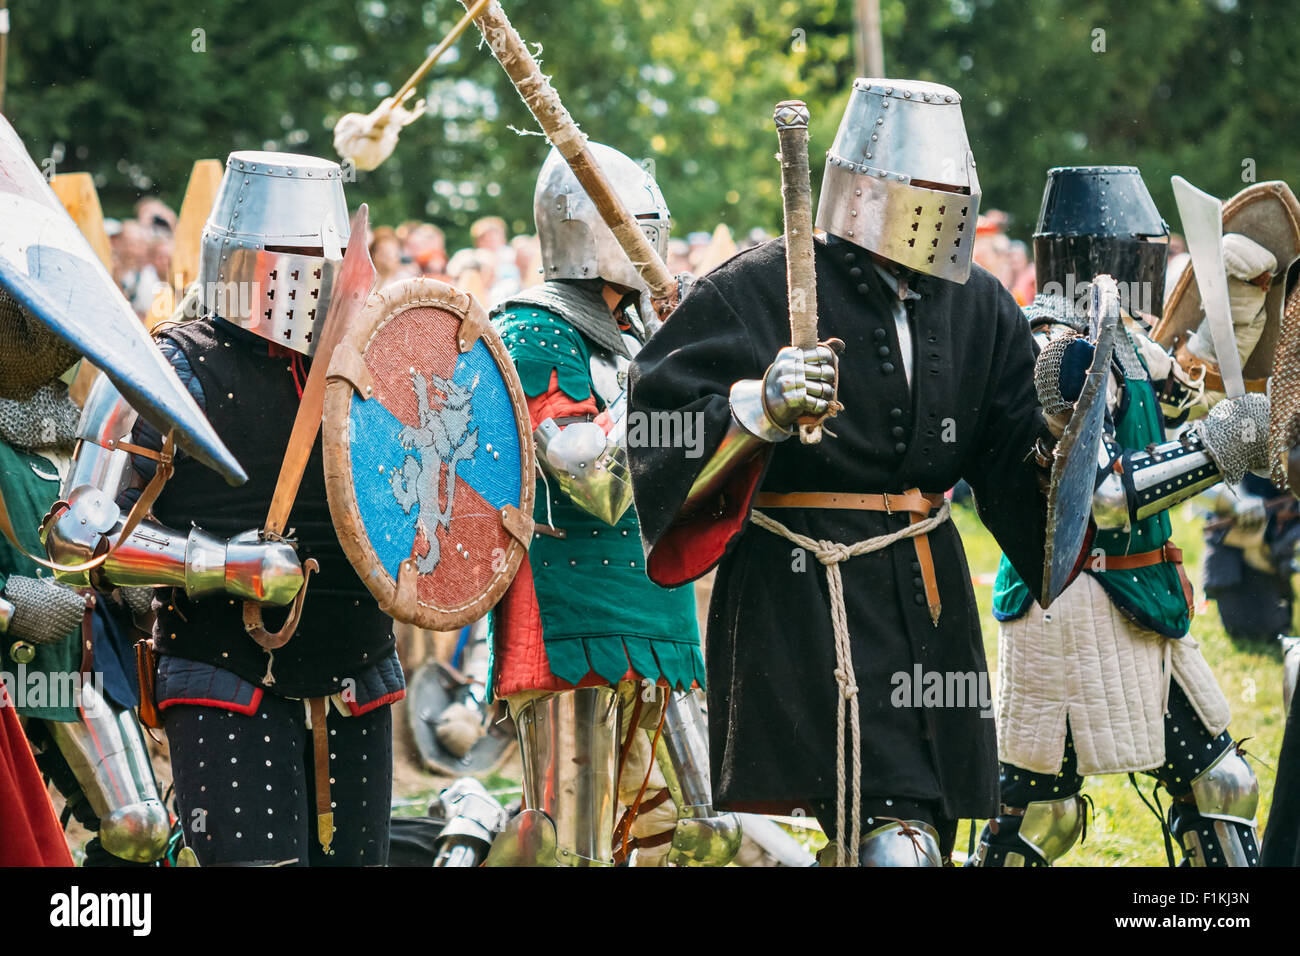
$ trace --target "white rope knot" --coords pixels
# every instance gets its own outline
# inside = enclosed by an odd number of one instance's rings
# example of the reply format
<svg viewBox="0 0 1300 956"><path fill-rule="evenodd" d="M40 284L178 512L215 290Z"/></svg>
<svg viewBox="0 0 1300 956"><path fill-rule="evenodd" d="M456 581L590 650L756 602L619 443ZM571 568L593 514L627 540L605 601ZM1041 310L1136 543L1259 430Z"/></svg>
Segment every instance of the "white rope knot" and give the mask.
<svg viewBox="0 0 1300 956"><path fill-rule="evenodd" d="M833 672L838 686L836 760L837 792L835 835L837 845L836 866L857 867L861 831L861 747L860 712L840 565L854 557L883 549L898 541L927 533L950 518L950 503L945 500L939 510L933 515L887 534L863 540L850 545L824 540L816 540L793 531L769 516L757 510L751 512L750 519L753 523L813 553L826 570L836 654L836 666ZM851 771L846 771L846 729L851 739ZM849 789L853 800L849 806Z"/></svg>
<svg viewBox="0 0 1300 956"><path fill-rule="evenodd" d="M821 564L829 566L847 561L854 556L853 552L850 546L835 542L822 540L818 542L817 547L814 551L814 555Z"/></svg>
<svg viewBox="0 0 1300 956"><path fill-rule="evenodd" d="M835 668L834 674L840 687L841 696L846 700L850 700L857 696L859 689L857 685L852 671L847 672L839 668Z"/></svg>

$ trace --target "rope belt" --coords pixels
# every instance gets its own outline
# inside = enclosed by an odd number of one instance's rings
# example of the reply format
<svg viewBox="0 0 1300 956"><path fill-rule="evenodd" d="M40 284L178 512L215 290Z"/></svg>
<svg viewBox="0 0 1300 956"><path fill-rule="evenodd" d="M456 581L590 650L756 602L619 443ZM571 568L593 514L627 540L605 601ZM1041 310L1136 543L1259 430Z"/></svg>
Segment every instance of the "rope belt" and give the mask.
<svg viewBox="0 0 1300 956"><path fill-rule="evenodd" d="M795 532L759 510L751 511L751 522L813 553L826 570L837 661L834 673L838 687L836 768L837 780L836 833L838 866L857 867L861 827L861 746L860 717L840 565L851 558L883 549L903 539L912 538L922 570L932 622L936 627L941 609L927 534L950 518L949 502L941 495L923 494L916 488L902 494L760 493L754 497L756 507L779 508L820 508L909 513L912 522L900 530L847 545L827 540L817 540ZM851 733L852 755L852 807L849 816L849 852L845 851L845 829L849 784L846 773L845 740L846 722ZM933 516L929 512L936 506L939 510Z"/></svg>

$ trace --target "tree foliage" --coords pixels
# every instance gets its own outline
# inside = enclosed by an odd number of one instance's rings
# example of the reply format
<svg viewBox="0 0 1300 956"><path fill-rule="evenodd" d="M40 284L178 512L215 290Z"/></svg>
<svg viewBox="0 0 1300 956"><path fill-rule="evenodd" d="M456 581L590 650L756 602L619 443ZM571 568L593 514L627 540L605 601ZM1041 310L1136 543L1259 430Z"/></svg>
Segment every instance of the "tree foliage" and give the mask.
<svg viewBox="0 0 1300 956"><path fill-rule="evenodd" d="M933 80L959 89L988 207L1007 208L1021 237L1033 228L1046 167L1082 163L1139 164L1165 216L1177 225L1167 177L1175 171L1221 196L1239 190L1246 176L1300 180L1295 113L1300 77L1289 25L1266 0L1071 0L941 0L925 3L881 0L887 73ZM108 212L124 214L136 197L152 191L178 203L194 160L249 148L283 149L333 156L332 125L346 111L367 111L399 84L464 11L454 0L304 0L274 6L255 0L9 0L13 18L6 110L36 160L94 173ZM540 45L540 57L569 109L592 138L654 162L681 233L725 222L738 229L780 227L779 170L771 111L777 100L799 96L810 104L816 180L854 76L851 2L828 0L707 0L693 5L661 0L572 0L546 4L505 0L505 7L524 38ZM462 240L469 221L488 212L504 215L514 229L531 229L531 187L547 147L504 75L471 28L422 86L431 114L405 130L393 157L349 186L350 202L370 201L375 222L429 218Z"/></svg>

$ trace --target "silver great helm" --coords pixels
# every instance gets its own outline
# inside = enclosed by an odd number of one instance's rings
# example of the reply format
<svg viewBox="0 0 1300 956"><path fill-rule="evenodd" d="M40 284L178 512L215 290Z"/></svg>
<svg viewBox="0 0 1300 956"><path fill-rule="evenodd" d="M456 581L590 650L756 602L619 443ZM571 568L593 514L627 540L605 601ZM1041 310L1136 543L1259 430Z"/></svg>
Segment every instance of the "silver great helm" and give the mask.
<svg viewBox="0 0 1300 956"><path fill-rule="evenodd" d="M218 316L261 337L308 356L312 355L328 309L331 290L350 233L340 165L331 161L292 153L241 151L230 153L214 205L202 234L198 279L202 284L203 315Z"/></svg>
<svg viewBox="0 0 1300 956"><path fill-rule="evenodd" d="M630 290L645 288L643 280L558 150L552 149L541 169L535 190L534 209L545 279L601 279ZM591 141L587 146L622 202L637 220L650 245L666 260L672 218L663 196L653 176L632 159L617 150Z"/></svg>
<svg viewBox="0 0 1300 956"><path fill-rule="evenodd" d="M855 81L846 110L828 157L817 210L816 227L909 269L959 283L969 279L980 194L980 188L961 112L961 96L949 87L922 81L860 78Z"/></svg>

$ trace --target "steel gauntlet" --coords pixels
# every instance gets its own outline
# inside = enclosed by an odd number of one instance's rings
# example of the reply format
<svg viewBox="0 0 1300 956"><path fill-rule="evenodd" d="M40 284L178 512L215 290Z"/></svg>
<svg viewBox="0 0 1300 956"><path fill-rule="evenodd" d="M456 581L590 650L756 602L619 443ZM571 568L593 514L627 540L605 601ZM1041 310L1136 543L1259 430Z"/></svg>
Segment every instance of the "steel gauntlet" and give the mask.
<svg viewBox="0 0 1300 956"><path fill-rule="evenodd" d="M83 486L73 491L66 505L52 513L44 529L45 545L52 560L65 565L83 565L106 549L114 549L107 559L95 570L59 572L57 577L69 584L107 589L118 586L181 586L192 599L222 594L266 604L283 605L291 602L303 584L302 566L293 546L284 541L262 540L257 530L249 530L226 541L194 527L185 535L151 521L142 521L124 542L119 541L126 519L114 501L96 487Z"/></svg>

